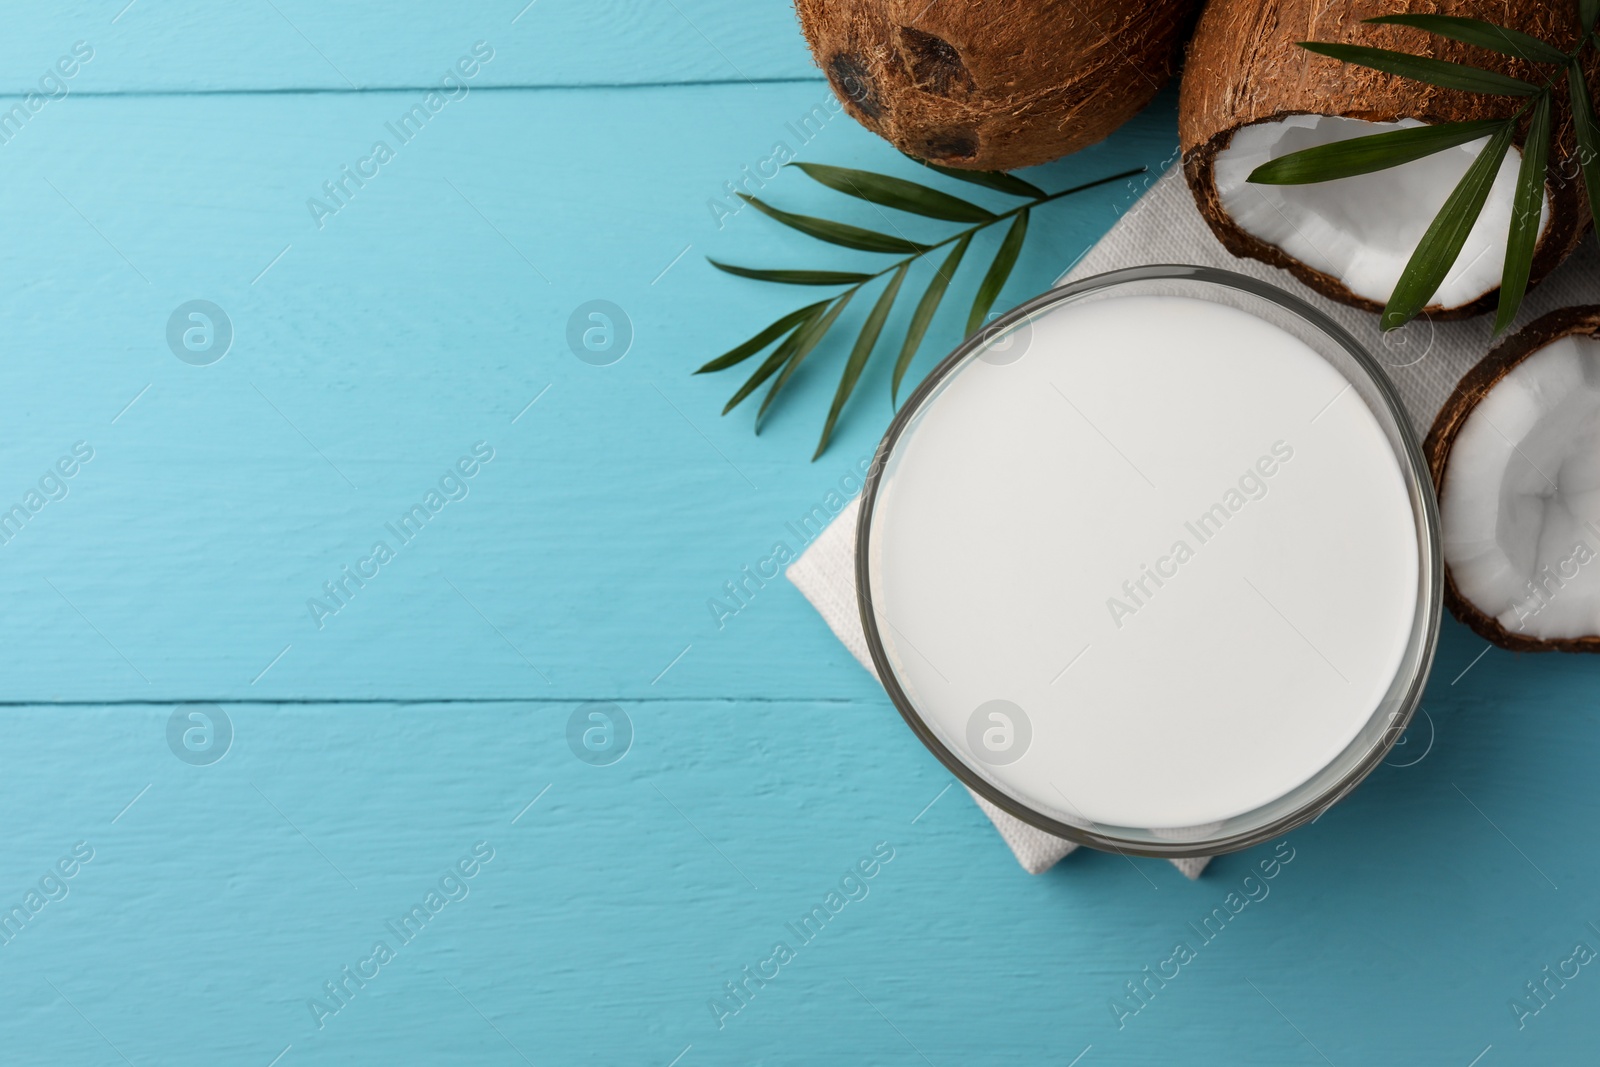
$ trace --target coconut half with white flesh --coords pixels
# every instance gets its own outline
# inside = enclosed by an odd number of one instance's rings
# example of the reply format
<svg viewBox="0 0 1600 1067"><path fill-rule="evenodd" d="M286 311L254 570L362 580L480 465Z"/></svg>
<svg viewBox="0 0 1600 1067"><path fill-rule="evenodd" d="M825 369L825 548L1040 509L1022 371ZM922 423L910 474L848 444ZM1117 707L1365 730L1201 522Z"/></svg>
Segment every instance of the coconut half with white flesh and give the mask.
<svg viewBox="0 0 1600 1067"><path fill-rule="evenodd" d="M1280 266L1328 298L1381 312L1418 242L1488 137L1397 167L1333 181L1301 185L1250 184L1246 179L1256 167L1295 151L1401 127L1505 117L1515 112L1521 100L1437 88L1312 53L1297 46L1301 40L1363 44L1480 66L1542 82L1547 75L1525 62L1402 27L1363 25L1363 19L1424 7L1420 4L1370 0L1330 5L1318 0L1262 4L1255 0L1211 0L1191 40L1180 100L1179 126L1185 173L1203 217L1230 253ZM1521 150L1521 135L1501 165L1487 202L1454 266L1425 310L1436 319L1459 318L1493 309L1497 300ZM1430 13L1472 17L1511 26L1567 49L1577 36L1571 4L1488 0L1438 0L1425 6ZM1589 219L1580 181L1548 181L1530 279L1535 284L1575 247ZM1550 174L1576 173L1570 114L1556 110Z"/></svg>
<svg viewBox="0 0 1600 1067"><path fill-rule="evenodd" d="M1494 644L1520 651L1600 651L1600 307L1565 308L1543 316L1504 341L1462 379L1436 419L1423 447L1439 494L1447 603L1457 617Z"/></svg>

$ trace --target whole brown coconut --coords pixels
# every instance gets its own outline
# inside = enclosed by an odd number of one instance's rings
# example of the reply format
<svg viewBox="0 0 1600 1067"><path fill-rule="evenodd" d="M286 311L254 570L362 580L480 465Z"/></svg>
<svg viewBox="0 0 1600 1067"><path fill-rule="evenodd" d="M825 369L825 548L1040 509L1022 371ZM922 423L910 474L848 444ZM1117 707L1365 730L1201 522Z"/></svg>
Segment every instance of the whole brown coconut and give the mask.
<svg viewBox="0 0 1600 1067"><path fill-rule="evenodd" d="M1438 123L1504 117L1518 109L1519 99L1437 88L1308 52L1297 41L1336 42L1380 47L1488 68L1542 83L1550 69L1404 27L1364 25L1362 19L1414 11L1470 17L1521 30L1569 50L1579 34L1572 2L1558 0L1210 0L1190 42L1180 100L1179 128L1184 170L1202 215L1229 252L1280 266L1331 299L1381 312L1395 275L1477 147L1456 148L1456 169L1451 173L1414 171L1411 187L1399 175L1405 168L1315 185L1245 188L1236 172L1219 187L1219 164L1242 131L1262 124L1301 124L1274 154L1376 130L1337 120ZM1394 225L1381 225L1394 247L1375 251L1358 236L1345 248L1337 220L1318 233L1274 203L1285 233L1277 241L1260 235L1280 225L1275 215L1252 227L1240 223L1249 205L1287 188L1293 197L1346 197L1321 215L1324 221L1390 211ZM1531 283L1536 283L1570 252L1584 233L1589 214L1579 181L1547 183L1547 219L1532 262ZM1473 273L1447 293L1448 280L1427 310L1434 318L1459 318L1489 310L1496 302L1505 223L1500 221L1501 257L1483 256L1474 264L1472 243L1457 261L1456 271ZM1551 173L1575 174L1573 125L1563 90L1555 95ZM1343 134L1318 133L1293 116L1334 116ZM1501 190L1507 191L1518 155L1514 150L1502 171ZM1295 256L1284 248L1298 245L1327 254ZM1308 265L1306 258L1341 264L1340 269ZM1360 285L1361 268L1345 263L1364 257L1368 268ZM1257 129L1238 143L1263 141L1263 131ZM1407 168L1439 166L1421 161ZM1237 218L1224 203L1231 198Z"/></svg>
<svg viewBox="0 0 1600 1067"><path fill-rule="evenodd" d="M1538 318L1497 346L1460 381L1433 423L1422 447L1440 500L1446 603L1452 613L1486 640L1514 651L1600 652L1600 510L1594 497L1597 441L1600 437L1600 306L1562 308Z"/></svg>
<svg viewBox="0 0 1600 1067"><path fill-rule="evenodd" d="M1183 37L1200 0L985 0L796 0L797 15L814 56L851 116L905 152L949 167L1008 170L1044 163L1101 140L1145 106L1177 70Z"/></svg>

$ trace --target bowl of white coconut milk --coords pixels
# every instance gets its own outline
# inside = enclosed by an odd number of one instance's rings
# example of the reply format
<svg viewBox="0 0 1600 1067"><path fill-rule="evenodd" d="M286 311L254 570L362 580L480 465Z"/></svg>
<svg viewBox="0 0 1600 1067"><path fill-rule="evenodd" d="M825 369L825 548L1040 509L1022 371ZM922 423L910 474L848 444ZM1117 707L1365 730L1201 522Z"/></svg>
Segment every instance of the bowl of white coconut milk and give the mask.
<svg viewBox="0 0 1600 1067"><path fill-rule="evenodd" d="M1012 815L1061 837L1104 849L1158 856L1209 855L1250 846L1314 818L1367 776L1403 732L1420 700L1438 637L1442 575L1436 502L1417 439L1383 370L1346 331L1306 303L1245 275L1191 266L1134 267L1067 284L1021 305L963 344L922 383L888 428L862 496L855 563L862 621L878 675L913 732L965 784Z"/></svg>

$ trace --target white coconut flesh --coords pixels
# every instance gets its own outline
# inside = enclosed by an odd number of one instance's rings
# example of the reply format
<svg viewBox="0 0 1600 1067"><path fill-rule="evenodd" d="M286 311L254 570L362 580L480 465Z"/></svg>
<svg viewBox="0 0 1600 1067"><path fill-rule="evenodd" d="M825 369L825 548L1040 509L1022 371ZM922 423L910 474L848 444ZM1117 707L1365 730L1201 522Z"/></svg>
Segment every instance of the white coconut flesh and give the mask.
<svg viewBox="0 0 1600 1067"><path fill-rule="evenodd" d="M1462 424L1448 457L1440 500L1444 557L1459 593L1509 632L1543 640L1600 634L1600 342L1584 337L1565 337L1537 350L1512 369L1482 398Z"/></svg>
<svg viewBox="0 0 1600 1067"><path fill-rule="evenodd" d="M1424 124L1414 119L1383 123L1332 116L1300 115L1242 127L1218 154L1214 166L1215 183L1223 209L1241 229L1316 270L1339 280L1353 294L1385 304L1403 269L1436 214L1487 141L1487 137L1394 168L1327 182L1302 185L1251 185L1246 179L1258 166L1292 152L1369 134ZM1451 271L1428 304L1447 309L1466 305L1499 286L1521 152L1513 146L1503 161L1483 209ZM1549 222L1548 190L1539 222L1541 239Z"/></svg>

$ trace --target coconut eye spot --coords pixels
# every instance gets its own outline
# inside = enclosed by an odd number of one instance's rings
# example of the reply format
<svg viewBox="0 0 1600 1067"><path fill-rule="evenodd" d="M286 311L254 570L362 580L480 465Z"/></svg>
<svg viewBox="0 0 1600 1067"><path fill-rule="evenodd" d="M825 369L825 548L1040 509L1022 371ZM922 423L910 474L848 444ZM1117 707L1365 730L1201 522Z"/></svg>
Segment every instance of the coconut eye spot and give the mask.
<svg viewBox="0 0 1600 1067"><path fill-rule="evenodd" d="M875 88L864 61L860 56L845 52L833 54L827 65L828 76L837 95L852 102L865 115L874 119L881 117L882 111Z"/></svg>
<svg viewBox="0 0 1600 1067"><path fill-rule="evenodd" d="M914 28L901 26L899 31L902 52L906 59L913 79L919 88L946 97L956 90L970 90L973 86L973 80L955 47L940 37Z"/></svg>
<svg viewBox="0 0 1600 1067"><path fill-rule="evenodd" d="M1249 184L1246 177L1258 166L1292 152L1370 134L1423 125L1416 119L1380 123L1335 116L1299 115L1242 127L1215 157L1215 187L1225 212L1246 232L1338 282L1355 295L1380 304L1386 303L1407 262L1435 215L1487 141L1488 137L1393 168L1327 182L1289 186ZM1521 153L1514 147L1502 162L1482 212L1452 270L1429 304L1451 309L1468 304L1499 287ZM1540 237L1548 230L1550 211L1548 189L1541 208Z"/></svg>
<svg viewBox="0 0 1600 1067"><path fill-rule="evenodd" d="M950 161L974 158L979 152L979 139L974 132L962 130L943 130L926 134L919 138L918 154L925 158L936 161Z"/></svg>
<svg viewBox="0 0 1600 1067"><path fill-rule="evenodd" d="M1444 557L1459 595L1509 633L1543 641L1600 634L1600 340L1568 335L1534 352L1506 373L1478 402L1462 424L1449 454L1440 494Z"/></svg>

